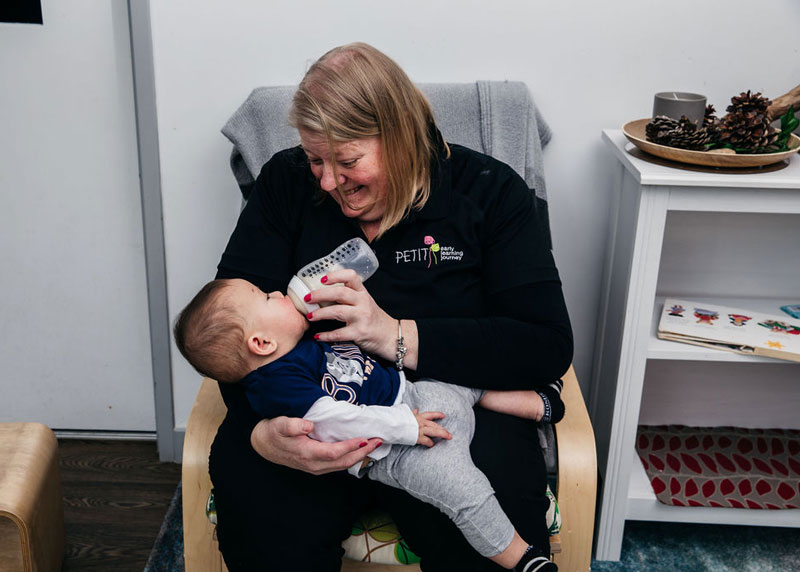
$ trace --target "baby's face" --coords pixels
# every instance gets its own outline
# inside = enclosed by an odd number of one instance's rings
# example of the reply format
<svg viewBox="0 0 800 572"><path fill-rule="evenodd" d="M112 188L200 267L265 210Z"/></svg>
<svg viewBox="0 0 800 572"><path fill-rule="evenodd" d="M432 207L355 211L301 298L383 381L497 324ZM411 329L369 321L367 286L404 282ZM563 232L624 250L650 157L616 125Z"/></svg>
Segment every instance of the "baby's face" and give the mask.
<svg viewBox="0 0 800 572"><path fill-rule="evenodd" d="M290 298L278 291L271 292L267 294L263 292L256 286L245 280L236 279L231 281L228 292L250 324L251 329L266 332L275 337L279 342L295 344L301 339L303 334L309 327L308 321L296 309Z"/></svg>

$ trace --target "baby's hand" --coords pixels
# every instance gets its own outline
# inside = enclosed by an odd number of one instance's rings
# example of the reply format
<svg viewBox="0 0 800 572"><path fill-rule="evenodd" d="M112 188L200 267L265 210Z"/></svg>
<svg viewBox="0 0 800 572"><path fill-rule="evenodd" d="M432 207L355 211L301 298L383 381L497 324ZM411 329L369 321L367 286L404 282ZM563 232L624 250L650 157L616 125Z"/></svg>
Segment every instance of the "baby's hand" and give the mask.
<svg viewBox="0 0 800 572"><path fill-rule="evenodd" d="M432 420L437 419L442 419L446 416L442 412L434 411L428 411L420 413L416 409L412 411L417 420L419 427L419 433L417 443L424 446L431 447L436 443L431 439L436 437L450 440L453 436L444 428Z"/></svg>

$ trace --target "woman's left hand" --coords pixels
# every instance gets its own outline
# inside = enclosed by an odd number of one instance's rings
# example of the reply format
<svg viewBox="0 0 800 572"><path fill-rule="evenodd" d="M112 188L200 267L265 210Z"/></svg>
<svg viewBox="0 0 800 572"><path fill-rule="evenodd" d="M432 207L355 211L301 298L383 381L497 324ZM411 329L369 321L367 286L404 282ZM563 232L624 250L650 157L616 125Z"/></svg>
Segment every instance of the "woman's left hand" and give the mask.
<svg viewBox="0 0 800 572"><path fill-rule="evenodd" d="M397 335L397 321L380 308L366 289L363 283L354 270L347 269L330 272L323 278L325 287L314 290L307 296L306 301L317 304L332 304L313 311L309 321L336 320L345 323L343 327L332 331L319 333L317 339L326 342L353 341L367 353L393 360L395 356Z"/></svg>

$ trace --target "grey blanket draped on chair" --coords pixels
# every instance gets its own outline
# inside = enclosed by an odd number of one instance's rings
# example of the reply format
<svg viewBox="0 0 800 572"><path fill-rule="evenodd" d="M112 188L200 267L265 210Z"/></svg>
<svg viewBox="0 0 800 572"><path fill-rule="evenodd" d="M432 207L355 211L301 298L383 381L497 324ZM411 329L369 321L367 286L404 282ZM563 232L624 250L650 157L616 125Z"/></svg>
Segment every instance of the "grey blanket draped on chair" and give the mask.
<svg viewBox="0 0 800 572"><path fill-rule="evenodd" d="M438 125L447 142L457 143L492 156L510 165L536 194L538 215L549 244L550 234L542 151L551 138L551 131L539 112L525 84L521 82L480 81L475 83L451 84L417 84L430 102ZM246 200L264 163L276 152L299 144L299 137L295 129L288 125L288 112L296 86L256 87L222 128L222 133L234 144L230 160L233 173Z"/></svg>

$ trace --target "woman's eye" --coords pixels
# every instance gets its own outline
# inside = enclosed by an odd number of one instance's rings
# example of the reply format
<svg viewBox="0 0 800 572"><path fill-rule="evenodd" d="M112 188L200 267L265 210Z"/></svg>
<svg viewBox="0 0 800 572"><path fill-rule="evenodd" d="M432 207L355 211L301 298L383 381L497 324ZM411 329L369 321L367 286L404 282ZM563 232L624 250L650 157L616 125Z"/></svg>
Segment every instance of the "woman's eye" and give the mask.
<svg viewBox="0 0 800 572"><path fill-rule="evenodd" d="M346 161L341 161L340 164L345 168L351 168L355 166L357 164L358 160L357 159L354 159Z"/></svg>

